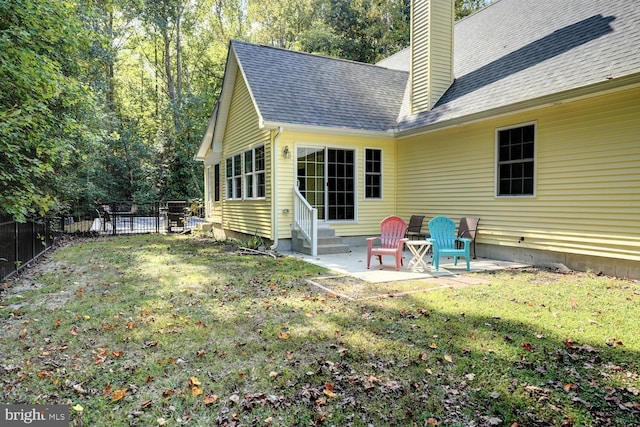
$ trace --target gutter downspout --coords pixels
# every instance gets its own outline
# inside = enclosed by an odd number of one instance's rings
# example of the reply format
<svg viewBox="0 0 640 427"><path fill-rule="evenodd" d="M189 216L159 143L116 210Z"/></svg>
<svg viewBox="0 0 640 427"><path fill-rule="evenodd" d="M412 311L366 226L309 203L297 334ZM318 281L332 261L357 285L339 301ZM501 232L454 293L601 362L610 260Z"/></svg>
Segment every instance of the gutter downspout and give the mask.
<svg viewBox="0 0 640 427"><path fill-rule="evenodd" d="M277 170L277 161L279 153L279 150L277 150L277 142L279 138L283 131L283 127L279 125L276 135L274 136L272 152L272 187L273 213L273 222L272 227L273 239L273 243L269 250L276 250L278 243L278 193L277 188L278 188L276 176Z"/></svg>

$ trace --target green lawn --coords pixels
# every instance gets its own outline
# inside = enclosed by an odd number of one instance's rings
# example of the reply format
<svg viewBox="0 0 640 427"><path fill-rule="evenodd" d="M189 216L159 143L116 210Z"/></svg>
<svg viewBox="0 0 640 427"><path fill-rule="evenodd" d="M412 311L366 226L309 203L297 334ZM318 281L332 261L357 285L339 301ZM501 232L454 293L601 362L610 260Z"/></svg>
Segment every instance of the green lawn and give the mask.
<svg viewBox="0 0 640 427"><path fill-rule="evenodd" d="M534 269L476 275L490 282L463 288L427 290L398 297L372 298L350 301L320 292L305 280L328 273L297 259L235 254L233 245L192 236L151 235L78 241L55 251L22 276L7 283L0 299L0 374L2 403L71 405L72 426L205 426L218 425L455 426L484 425L525 426L631 426L640 423L640 283L588 274L561 275Z"/></svg>

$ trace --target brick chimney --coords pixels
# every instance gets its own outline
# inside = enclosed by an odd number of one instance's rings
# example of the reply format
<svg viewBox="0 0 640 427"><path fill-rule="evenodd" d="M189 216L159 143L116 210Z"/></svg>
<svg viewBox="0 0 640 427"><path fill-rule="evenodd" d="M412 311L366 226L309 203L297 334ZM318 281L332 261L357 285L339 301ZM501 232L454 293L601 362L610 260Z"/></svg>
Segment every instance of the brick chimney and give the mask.
<svg viewBox="0 0 640 427"><path fill-rule="evenodd" d="M410 78L411 100L411 114L430 110L437 102L453 82L453 34L454 12L454 0L412 0L411 7L411 67Z"/></svg>

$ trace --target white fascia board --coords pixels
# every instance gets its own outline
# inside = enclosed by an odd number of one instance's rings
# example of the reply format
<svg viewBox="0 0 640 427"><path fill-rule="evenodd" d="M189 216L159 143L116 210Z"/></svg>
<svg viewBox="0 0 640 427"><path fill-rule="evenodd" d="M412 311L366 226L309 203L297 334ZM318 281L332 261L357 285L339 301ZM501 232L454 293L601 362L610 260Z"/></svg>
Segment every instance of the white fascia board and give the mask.
<svg viewBox="0 0 640 427"><path fill-rule="evenodd" d="M217 104L218 110L216 115L211 143L211 147L221 147L222 142L225 132L228 115L235 83L235 79L238 67L237 59L230 43L229 52L227 57L227 61L225 65L225 70L221 92Z"/></svg>
<svg viewBox="0 0 640 427"><path fill-rule="evenodd" d="M373 131L347 128L331 127L285 123L279 122L263 121L261 124L260 129L269 130L273 130L281 127L289 132L308 133L361 137L371 138L388 139L394 137L394 133L392 130L384 131Z"/></svg>

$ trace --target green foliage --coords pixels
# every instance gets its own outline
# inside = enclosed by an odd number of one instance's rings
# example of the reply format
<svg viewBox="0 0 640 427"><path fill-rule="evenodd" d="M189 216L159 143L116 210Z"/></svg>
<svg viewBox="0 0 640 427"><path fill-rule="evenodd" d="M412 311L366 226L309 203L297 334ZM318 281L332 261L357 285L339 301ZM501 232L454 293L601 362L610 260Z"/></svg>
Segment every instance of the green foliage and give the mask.
<svg viewBox="0 0 640 427"><path fill-rule="evenodd" d="M254 42L334 56L356 61L373 63L393 54L409 45L411 0L355 0L351 1L335 0L308 0L302 1L282 0L250 2L248 18L252 29L248 38ZM490 0L455 0L455 17L459 19L485 6Z"/></svg>
<svg viewBox="0 0 640 427"><path fill-rule="evenodd" d="M455 13L456 19L460 19L473 13L488 5L493 0L455 0Z"/></svg>
<svg viewBox="0 0 640 427"><path fill-rule="evenodd" d="M375 62L409 45L409 0L391 0L385 1L367 0L347 1L330 0L324 19L326 24L336 36L337 44L332 44L334 53L343 58L363 62Z"/></svg>
<svg viewBox="0 0 640 427"><path fill-rule="evenodd" d="M272 1L250 1L248 9L248 19L251 24L251 29L249 37L253 42L285 48L292 49L300 46L300 42L305 33L310 30L319 19L318 1L312 0L274 0Z"/></svg>
<svg viewBox="0 0 640 427"><path fill-rule="evenodd" d="M97 36L83 25L81 4L71 1L37 0L5 0L0 3L0 124L0 181L2 188L0 195L0 212L22 219L29 214L45 212L54 206L64 180L54 179L60 171L70 167L77 156L82 156L85 147L97 141L100 129L95 118L100 115L93 91L86 83L86 70L91 60L91 47Z"/></svg>
<svg viewBox="0 0 640 427"><path fill-rule="evenodd" d="M267 247L263 238L257 234L257 229L254 235L242 242L243 247L255 250L263 250Z"/></svg>
<svg viewBox="0 0 640 427"><path fill-rule="evenodd" d="M180 0L0 0L0 172L0 213L22 219L30 215L76 205L117 200L181 199L202 196L202 165L193 159L221 88L229 40L233 38L373 63L409 45L409 0L202 0L194 1ZM456 13L459 18L487 4L486 0L456 0Z"/></svg>

